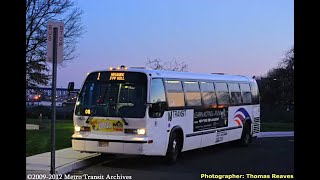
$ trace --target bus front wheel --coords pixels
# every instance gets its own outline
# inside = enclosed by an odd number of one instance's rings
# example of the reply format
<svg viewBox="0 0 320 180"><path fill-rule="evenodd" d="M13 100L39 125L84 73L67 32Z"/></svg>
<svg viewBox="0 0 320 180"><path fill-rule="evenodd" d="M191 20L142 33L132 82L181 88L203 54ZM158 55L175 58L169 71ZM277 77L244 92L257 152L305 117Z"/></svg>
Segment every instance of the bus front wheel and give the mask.
<svg viewBox="0 0 320 180"><path fill-rule="evenodd" d="M177 131L173 132L169 139L168 150L167 148L166 158L169 163L172 164L176 162L179 154L180 154L181 150L182 144L181 138L177 132L175 132Z"/></svg>

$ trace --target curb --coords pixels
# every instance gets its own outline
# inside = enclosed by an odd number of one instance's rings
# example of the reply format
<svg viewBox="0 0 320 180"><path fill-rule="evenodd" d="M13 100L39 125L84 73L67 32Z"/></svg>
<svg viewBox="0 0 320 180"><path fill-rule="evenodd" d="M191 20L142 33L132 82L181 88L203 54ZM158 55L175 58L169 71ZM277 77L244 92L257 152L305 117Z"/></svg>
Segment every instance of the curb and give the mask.
<svg viewBox="0 0 320 180"><path fill-rule="evenodd" d="M260 132L257 137L260 138L275 137L294 137L294 131L287 131L285 132Z"/></svg>
<svg viewBox="0 0 320 180"><path fill-rule="evenodd" d="M75 161L68 164L64 165L61 166L56 168L56 174L66 174L74 170L86 167L96 163L100 162L102 159L100 155L101 154L96 154L96 155Z"/></svg>

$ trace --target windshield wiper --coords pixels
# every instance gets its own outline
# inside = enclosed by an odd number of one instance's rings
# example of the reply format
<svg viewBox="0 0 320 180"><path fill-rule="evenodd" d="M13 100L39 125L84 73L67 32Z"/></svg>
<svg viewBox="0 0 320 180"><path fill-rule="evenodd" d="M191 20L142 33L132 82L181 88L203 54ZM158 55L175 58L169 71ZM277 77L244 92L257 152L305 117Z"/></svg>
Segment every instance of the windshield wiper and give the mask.
<svg viewBox="0 0 320 180"><path fill-rule="evenodd" d="M124 117L121 116L121 119L124 121L125 125L129 125L128 124L124 118Z"/></svg>
<svg viewBox="0 0 320 180"><path fill-rule="evenodd" d="M121 119L124 121L125 125L129 125L128 124L120 112L119 110L118 113Z"/></svg>

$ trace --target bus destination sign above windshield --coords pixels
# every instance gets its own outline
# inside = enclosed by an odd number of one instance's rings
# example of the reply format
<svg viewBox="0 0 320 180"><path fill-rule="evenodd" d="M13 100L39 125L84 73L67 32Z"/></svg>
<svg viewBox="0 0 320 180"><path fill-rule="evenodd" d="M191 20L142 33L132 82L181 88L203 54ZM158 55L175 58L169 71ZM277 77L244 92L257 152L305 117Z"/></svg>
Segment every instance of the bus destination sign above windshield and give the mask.
<svg viewBox="0 0 320 180"><path fill-rule="evenodd" d="M109 80L125 80L124 75L126 74L124 73L114 73L116 72L112 73L111 72Z"/></svg>

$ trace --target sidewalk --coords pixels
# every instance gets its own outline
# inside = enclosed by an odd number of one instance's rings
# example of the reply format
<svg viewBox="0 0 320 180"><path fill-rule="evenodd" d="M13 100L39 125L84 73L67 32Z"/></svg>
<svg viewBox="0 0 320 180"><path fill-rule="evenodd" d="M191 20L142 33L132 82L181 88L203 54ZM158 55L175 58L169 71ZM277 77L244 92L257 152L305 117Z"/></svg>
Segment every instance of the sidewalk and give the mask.
<svg viewBox="0 0 320 180"><path fill-rule="evenodd" d="M69 172L75 169L78 169L99 162L100 158L100 154L98 153L82 153L72 150L72 148L67 148L65 149L57 150L55 154L55 168L56 174L64 174ZM33 156L26 157L26 174L50 174L51 162L51 152L47 152L47 153L38 154Z"/></svg>
<svg viewBox="0 0 320 180"><path fill-rule="evenodd" d="M99 153L81 153L77 151L72 150L72 148L65 148L67 149L57 150L55 154L56 159L55 163L56 169L55 167L56 173L61 175L68 173L73 170L85 167L99 162L103 160ZM51 152L46 152L48 153L44 153L32 156L26 157L26 175L35 174L50 174L51 156ZM277 137L294 137L294 131L289 131L287 132L260 132L258 138Z"/></svg>

